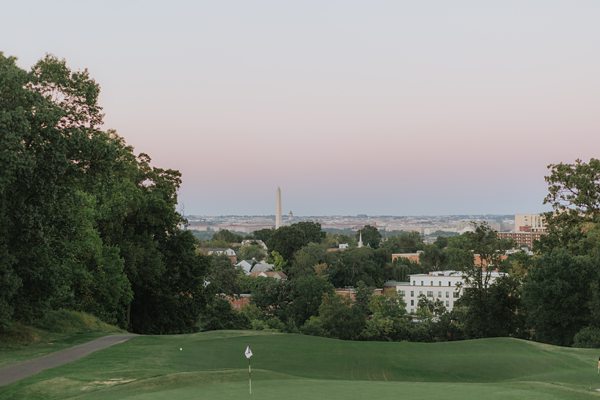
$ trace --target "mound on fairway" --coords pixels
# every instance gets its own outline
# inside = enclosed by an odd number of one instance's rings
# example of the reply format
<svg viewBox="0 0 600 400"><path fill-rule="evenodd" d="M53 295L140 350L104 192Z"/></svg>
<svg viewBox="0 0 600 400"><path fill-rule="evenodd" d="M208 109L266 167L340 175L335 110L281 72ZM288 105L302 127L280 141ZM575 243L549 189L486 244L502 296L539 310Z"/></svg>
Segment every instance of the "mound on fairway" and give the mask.
<svg viewBox="0 0 600 400"><path fill-rule="evenodd" d="M600 379L596 370L597 350L564 348L513 339L493 339L440 343L413 343L353 342L299 335L238 331L221 331L190 335L137 337L128 342L91 355L77 362L44 372L36 376L0 389L0 399L230 399L249 398L247 361L242 353L248 344L252 347L253 390L252 399L353 399L376 398L445 399L590 399L599 397Z"/></svg>

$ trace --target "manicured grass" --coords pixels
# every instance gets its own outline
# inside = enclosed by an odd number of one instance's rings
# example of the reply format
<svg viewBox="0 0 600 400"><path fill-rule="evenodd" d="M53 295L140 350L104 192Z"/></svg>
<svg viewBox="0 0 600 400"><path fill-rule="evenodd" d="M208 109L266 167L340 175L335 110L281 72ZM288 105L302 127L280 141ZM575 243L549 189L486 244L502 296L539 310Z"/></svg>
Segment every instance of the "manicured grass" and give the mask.
<svg viewBox="0 0 600 400"><path fill-rule="evenodd" d="M307 336L238 331L223 331L190 335L137 337L127 342L93 354L77 362L44 372L36 376L0 389L0 399L227 399L248 398L247 362L242 353L248 343L253 349L253 398L258 399L394 399L399 398L422 399L586 399L599 398L600 378L596 371L598 350L563 348L506 338L430 344L418 343L350 342Z"/></svg>

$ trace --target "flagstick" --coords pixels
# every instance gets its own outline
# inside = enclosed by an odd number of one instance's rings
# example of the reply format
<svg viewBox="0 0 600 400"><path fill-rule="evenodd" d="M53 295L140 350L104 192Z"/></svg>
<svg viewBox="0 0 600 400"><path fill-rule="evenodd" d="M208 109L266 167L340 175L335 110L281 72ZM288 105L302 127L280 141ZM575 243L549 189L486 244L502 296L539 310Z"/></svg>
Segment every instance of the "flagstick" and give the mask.
<svg viewBox="0 0 600 400"><path fill-rule="evenodd" d="M249 393L251 396L252 392L251 375L251 371L250 358L248 358L248 363L249 381Z"/></svg>

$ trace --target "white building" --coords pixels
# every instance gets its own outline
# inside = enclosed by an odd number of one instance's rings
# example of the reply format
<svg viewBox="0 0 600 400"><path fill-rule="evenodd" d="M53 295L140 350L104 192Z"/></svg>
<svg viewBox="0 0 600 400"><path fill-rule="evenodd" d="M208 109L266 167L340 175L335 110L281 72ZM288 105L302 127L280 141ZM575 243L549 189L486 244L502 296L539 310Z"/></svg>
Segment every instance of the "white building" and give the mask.
<svg viewBox="0 0 600 400"><path fill-rule="evenodd" d="M430 300L440 300L444 305L448 311L452 310L456 301L460 298L466 285L463 272L449 270L447 271L435 271L424 274L417 274L409 275L409 282L400 282L396 283L396 290L400 296L402 296L406 304L406 309L408 313L415 313L417 310L419 296L423 295ZM491 272L490 284L505 274L497 272Z"/></svg>
<svg viewBox="0 0 600 400"><path fill-rule="evenodd" d="M208 249L207 250L207 254L210 255L224 255L230 257L235 257L236 255L235 251L233 249L229 248L210 248Z"/></svg>
<svg viewBox="0 0 600 400"><path fill-rule="evenodd" d="M256 245L260 246L263 250L268 251L268 249L266 245L262 240L254 239L246 239L242 241L241 244L242 247L252 245Z"/></svg>
<svg viewBox="0 0 600 400"><path fill-rule="evenodd" d="M250 275L252 273L270 272L274 270L274 264L269 264L265 262L257 262L254 260L243 260L235 265L235 266L242 269L246 275Z"/></svg>
<svg viewBox="0 0 600 400"><path fill-rule="evenodd" d="M523 231L530 232L545 232L546 230L545 218L543 214L515 214L515 218L514 227L515 232L519 232Z"/></svg>

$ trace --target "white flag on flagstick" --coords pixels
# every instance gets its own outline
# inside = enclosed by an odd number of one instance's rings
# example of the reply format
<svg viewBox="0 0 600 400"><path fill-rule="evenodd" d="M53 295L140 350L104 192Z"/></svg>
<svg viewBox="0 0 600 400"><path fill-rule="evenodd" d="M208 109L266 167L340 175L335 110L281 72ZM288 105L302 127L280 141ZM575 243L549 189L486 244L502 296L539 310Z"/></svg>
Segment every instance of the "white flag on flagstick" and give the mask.
<svg viewBox="0 0 600 400"><path fill-rule="evenodd" d="M253 354L249 346L248 345L245 351L245 353L244 353L246 358L249 359L251 358Z"/></svg>

